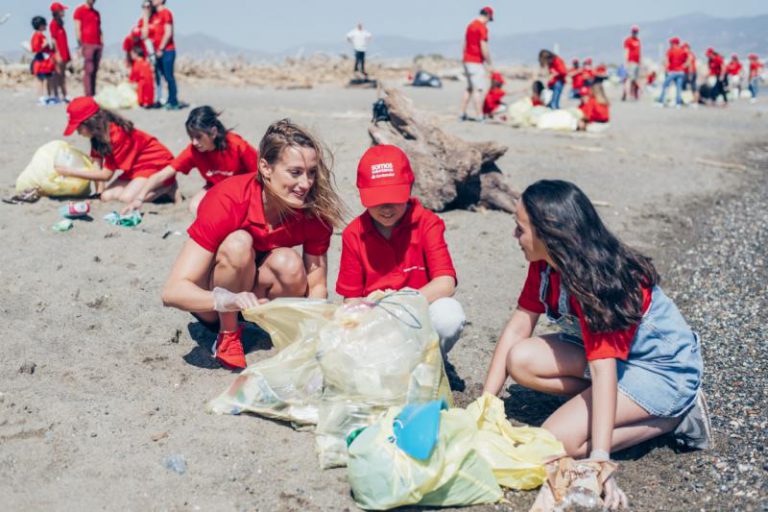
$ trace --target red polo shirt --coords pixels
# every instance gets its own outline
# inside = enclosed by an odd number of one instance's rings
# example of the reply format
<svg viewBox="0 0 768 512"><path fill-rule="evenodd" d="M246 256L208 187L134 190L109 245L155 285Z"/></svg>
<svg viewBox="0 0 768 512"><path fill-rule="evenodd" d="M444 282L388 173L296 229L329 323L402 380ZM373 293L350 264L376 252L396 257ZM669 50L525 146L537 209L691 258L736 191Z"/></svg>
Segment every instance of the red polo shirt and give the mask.
<svg viewBox="0 0 768 512"><path fill-rule="evenodd" d="M464 49L463 62L472 63L478 63L482 64L484 61L481 48L481 41L488 41L488 29L485 23L475 18L467 27L465 37L465 45Z"/></svg>
<svg viewBox="0 0 768 512"><path fill-rule="evenodd" d="M124 172L119 179L130 180L139 177L148 177L158 172L170 164L173 158L172 153L154 137L140 130L134 128L130 133L114 123L110 123L109 128L110 142L112 146L112 152L104 157L91 150L91 156L95 158L102 158L104 167L113 171L120 170ZM171 184L175 178L171 178L163 184Z"/></svg>
<svg viewBox="0 0 768 512"><path fill-rule="evenodd" d="M627 58L628 62L640 64L641 48L641 44L639 38L630 36L625 39L624 44L624 48L628 51Z"/></svg>
<svg viewBox="0 0 768 512"><path fill-rule="evenodd" d="M686 50L680 46L674 46L669 49L667 53L667 71L672 72L684 72L688 56L688 54Z"/></svg>
<svg viewBox="0 0 768 512"><path fill-rule="evenodd" d="M370 215L367 211L352 221L343 232L340 270L335 290L345 298L363 297L376 290L411 288L418 290L438 276L450 276L456 279L456 273L444 238L445 224L436 214L423 208L418 199L410 198L409 203L410 207L400 222L393 230L389 240L383 237L376 228Z"/></svg>
<svg viewBox="0 0 768 512"><path fill-rule="evenodd" d="M586 323L581 307L573 296L569 296L569 308L571 313L578 317L580 323L587 361L606 358L615 358L627 360L633 339L639 325L632 326L625 330L601 333L597 333L590 331ZM540 299L541 272L546 269L546 262L542 260L530 263L527 278L518 300L518 307L536 314L545 314L545 305ZM560 287L560 277L558 272L552 270L550 274L550 283L547 296L545 300L553 315L557 316ZM647 312L651 302L651 290L643 287L642 291L643 299L642 311Z"/></svg>
<svg viewBox="0 0 768 512"><path fill-rule="evenodd" d="M749 76L750 80L754 79L760 75L760 71L764 65L762 63L756 60L751 60L749 66Z"/></svg>
<svg viewBox="0 0 768 512"><path fill-rule="evenodd" d="M483 114L487 115L493 113L495 109L499 107L502 103L502 100L506 93L503 89L499 88L491 88L486 95L483 106Z"/></svg>
<svg viewBox="0 0 768 512"><path fill-rule="evenodd" d="M164 48L159 48L164 36L166 25L171 25L173 28L173 16L171 12L167 7L161 11L159 11L150 17L149 24L150 28L149 32L149 36L156 52L159 50L166 51L175 50L174 38L173 33Z"/></svg>
<svg viewBox="0 0 768 512"><path fill-rule="evenodd" d="M318 256L326 254L330 244L332 228L320 219L302 211L297 212L288 218L280 225L271 229L267 224L264 211L261 185L253 173L232 177L210 190L201 202L195 220L188 230L189 235L199 246L214 254L228 235L238 230L246 230L253 238L253 246L256 251L261 253L282 247L293 247L302 244L304 253Z"/></svg>
<svg viewBox="0 0 768 512"><path fill-rule="evenodd" d="M739 75L741 73L742 67L741 63L738 61L730 61L726 67L726 73L731 76Z"/></svg>
<svg viewBox="0 0 768 512"><path fill-rule="evenodd" d="M586 121L591 123L595 122L600 123L605 123L609 122L609 105L598 102L595 97L591 97L579 107L583 114Z"/></svg>
<svg viewBox="0 0 768 512"><path fill-rule="evenodd" d="M80 40L81 44L86 44L103 45L102 38L100 14L96 9L91 8L85 4L76 8L73 14L73 19L80 21Z"/></svg>
<svg viewBox="0 0 768 512"><path fill-rule="evenodd" d="M71 56L68 44L66 31L60 22L55 18L51 20L49 29L51 37L55 44L57 53L61 62L67 63L71 61Z"/></svg>
<svg viewBox="0 0 768 512"><path fill-rule="evenodd" d="M556 82L560 81L564 82L566 81L568 72L567 67L563 59L558 56L554 56L553 60L549 68L549 70L553 75L548 83L548 87L552 87Z"/></svg>
<svg viewBox="0 0 768 512"><path fill-rule="evenodd" d="M151 106L154 102L155 89L154 82L154 70L148 61L144 58L138 58L133 61L131 72L129 76L129 80L137 85L138 104L143 107Z"/></svg>
<svg viewBox="0 0 768 512"><path fill-rule="evenodd" d="M171 165L177 172L188 174L192 169L197 168L201 175L206 181L206 186L211 186L235 175L258 172L258 151L235 132L228 132L226 136L226 148L222 150L216 150L205 152L201 152L194 148L191 144L176 157Z"/></svg>

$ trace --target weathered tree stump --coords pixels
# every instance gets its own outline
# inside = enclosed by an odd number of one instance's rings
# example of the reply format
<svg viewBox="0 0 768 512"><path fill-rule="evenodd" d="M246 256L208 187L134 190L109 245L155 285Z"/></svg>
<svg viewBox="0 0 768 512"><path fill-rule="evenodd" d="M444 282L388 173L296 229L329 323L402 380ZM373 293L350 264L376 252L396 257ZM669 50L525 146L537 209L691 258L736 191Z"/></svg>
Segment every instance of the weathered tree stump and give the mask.
<svg viewBox="0 0 768 512"><path fill-rule="evenodd" d="M384 101L389 111L389 121L378 121L369 126L369 133L374 144L390 144L400 147L408 155L416 178L415 193L427 208L438 211L454 208L470 208L481 206L513 213L519 194L495 164L496 160L506 153L508 147L494 142L470 142L446 133L432 120L414 109L411 101L398 90L384 89Z"/></svg>

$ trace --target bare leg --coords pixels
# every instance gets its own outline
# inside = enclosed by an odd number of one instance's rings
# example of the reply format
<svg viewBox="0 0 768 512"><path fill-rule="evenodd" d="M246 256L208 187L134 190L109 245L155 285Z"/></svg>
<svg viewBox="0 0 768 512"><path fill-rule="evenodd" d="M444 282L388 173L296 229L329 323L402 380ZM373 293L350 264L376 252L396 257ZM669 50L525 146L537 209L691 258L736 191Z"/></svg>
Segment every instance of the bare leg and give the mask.
<svg viewBox="0 0 768 512"><path fill-rule="evenodd" d="M254 292L258 297L265 297L269 299L280 297L306 297L308 290L308 285L305 267L301 257L291 248L279 248L272 250L259 267L256 285Z"/></svg>
<svg viewBox="0 0 768 512"><path fill-rule="evenodd" d="M550 334L539 337L528 338L517 343L512 347L507 357L507 371L514 381L523 386L550 394L573 396L587 389L591 384L589 380L582 378L587 365L584 350L575 344L561 341L558 334Z"/></svg>
<svg viewBox="0 0 768 512"><path fill-rule="evenodd" d="M101 201L106 202L115 201L119 200L124 191L126 187L130 182L126 180L117 179L108 186L102 190L100 195ZM99 183L103 185L103 182L97 182Z"/></svg>
<svg viewBox="0 0 768 512"><path fill-rule="evenodd" d="M215 287L221 287L235 293L253 290L256 275L255 254L253 247L253 238L249 233L243 230L237 230L226 237L219 247L215 257L215 263L211 277L211 289ZM219 313L220 325L220 332L231 332L236 330L238 326L237 312ZM208 321L208 315L200 316Z"/></svg>
<svg viewBox="0 0 768 512"><path fill-rule="evenodd" d="M477 118L480 119L483 117L483 111L482 106L483 102L482 91L476 90L472 94Z"/></svg>
<svg viewBox="0 0 768 512"><path fill-rule="evenodd" d="M461 111L462 115L466 115L467 109L472 93L471 89L466 89L468 90L465 90L462 98L461 107Z"/></svg>
<svg viewBox="0 0 768 512"><path fill-rule="evenodd" d="M190 201L188 208L191 213L195 216L200 203L207 193L207 189L202 189L193 196Z"/></svg>

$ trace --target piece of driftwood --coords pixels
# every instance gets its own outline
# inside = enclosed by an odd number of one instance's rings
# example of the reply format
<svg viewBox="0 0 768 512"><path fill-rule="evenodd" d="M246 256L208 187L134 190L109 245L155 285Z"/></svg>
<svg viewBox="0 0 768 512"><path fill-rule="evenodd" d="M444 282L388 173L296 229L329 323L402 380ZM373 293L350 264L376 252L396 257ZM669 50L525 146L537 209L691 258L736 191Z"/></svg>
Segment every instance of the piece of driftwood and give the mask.
<svg viewBox="0 0 768 512"><path fill-rule="evenodd" d="M398 90L384 89L384 100L389 112L389 120L373 123L368 130L374 144L389 144L398 146L408 155L416 178L414 193L427 208L437 211L454 208L470 208L481 206L513 213L519 193L514 190L507 176L503 175L494 162L508 150L507 146L494 142L469 142L443 131L434 120L416 111L407 97Z"/></svg>

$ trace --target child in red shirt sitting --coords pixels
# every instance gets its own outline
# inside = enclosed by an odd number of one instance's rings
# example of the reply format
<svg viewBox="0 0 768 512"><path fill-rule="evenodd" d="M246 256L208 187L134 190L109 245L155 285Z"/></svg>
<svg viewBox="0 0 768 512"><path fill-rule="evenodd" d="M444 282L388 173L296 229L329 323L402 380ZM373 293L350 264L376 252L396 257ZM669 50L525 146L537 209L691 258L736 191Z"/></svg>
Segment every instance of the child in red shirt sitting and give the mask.
<svg viewBox="0 0 768 512"><path fill-rule="evenodd" d="M491 76L491 87L486 95L483 106L483 112L484 118L493 118L495 114L501 114L506 112L507 106L501 101L506 94L502 88L505 81L500 72L494 72Z"/></svg>
<svg viewBox="0 0 768 512"><path fill-rule="evenodd" d="M146 59L143 49L139 46L135 46L130 49L131 63L131 71L128 79L137 86L138 103L140 107L148 108L152 108L154 104L155 89L154 84L154 73L152 67Z"/></svg>
<svg viewBox="0 0 768 512"><path fill-rule="evenodd" d="M539 80L535 80L532 85L532 94L531 98L532 106L536 107L537 106L545 106L541 96L545 88L543 82Z"/></svg>
<svg viewBox="0 0 768 512"><path fill-rule="evenodd" d="M52 78L55 68L55 64L53 58L54 48L48 43L45 33L47 26L46 20L41 16L35 16L31 21L34 31L30 43L31 50L34 54L33 60L31 66L31 71L37 79L38 83L37 88L39 96L38 103L44 105L56 103L53 97L53 83Z"/></svg>
<svg viewBox="0 0 768 512"><path fill-rule="evenodd" d="M583 118L579 120L578 130L585 130L590 123L609 123L609 102L600 83L596 83L591 88L585 87L580 91L581 103L579 108L583 114Z"/></svg>
<svg viewBox="0 0 768 512"><path fill-rule="evenodd" d="M460 336L465 323L465 315L459 302L452 298L457 284L456 273L444 238L445 224L437 215L423 207L418 199L411 197L414 176L407 156L401 149L390 145L380 145L368 149L359 162L357 174L357 185L365 212L350 223L342 234L342 252L336 288L337 293L347 299L364 297L376 290L399 290L405 288L415 289L422 293L430 304L429 310L433 326L439 336L442 353L447 354Z"/></svg>

